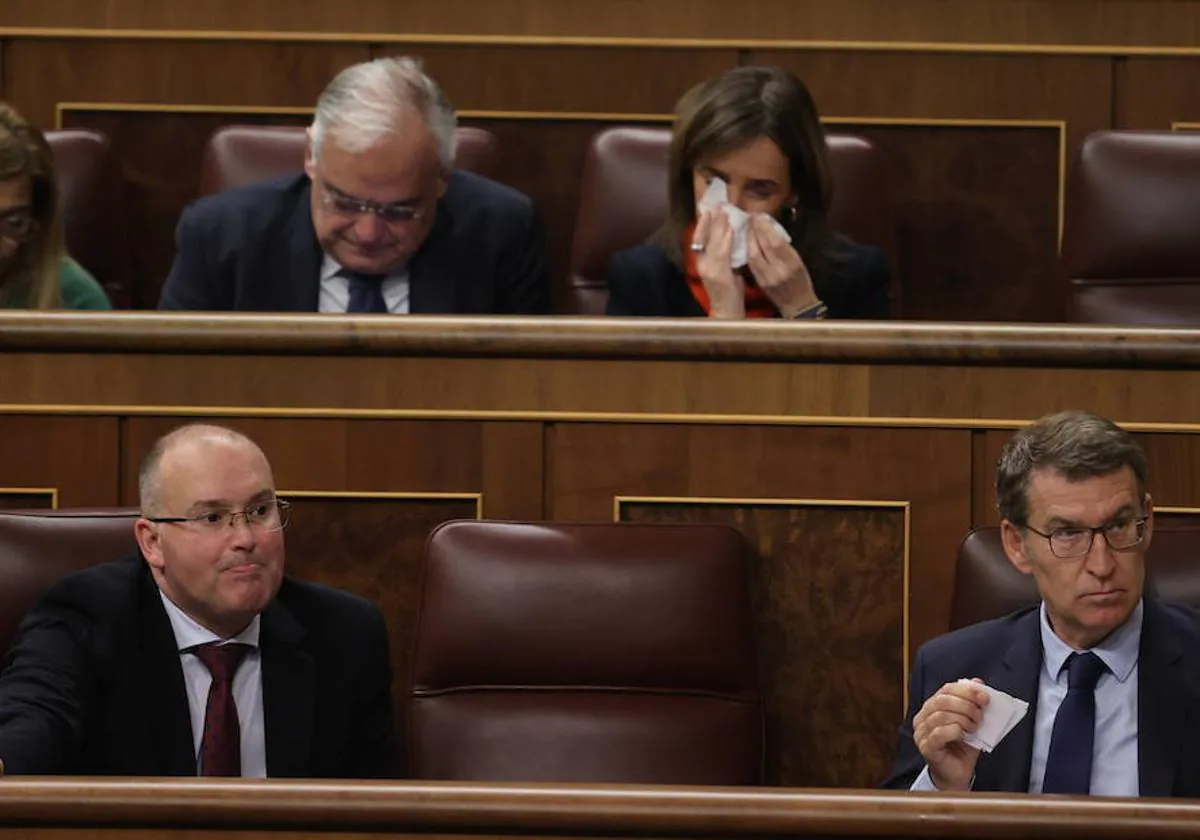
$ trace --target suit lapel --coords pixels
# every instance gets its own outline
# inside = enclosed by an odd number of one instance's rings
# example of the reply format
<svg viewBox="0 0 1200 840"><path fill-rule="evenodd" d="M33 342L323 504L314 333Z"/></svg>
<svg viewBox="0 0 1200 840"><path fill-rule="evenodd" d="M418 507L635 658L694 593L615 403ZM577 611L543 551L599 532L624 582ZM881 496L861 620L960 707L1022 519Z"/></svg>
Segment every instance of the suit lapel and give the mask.
<svg viewBox="0 0 1200 840"><path fill-rule="evenodd" d="M983 675L989 685L1028 702L1029 708L1024 718L1003 740L992 753L981 756L977 767L975 790L1028 792L1031 765L1040 669L1042 662L1039 610L1034 609L1019 619L1013 627L1012 639L995 674Z"/></svg>
<svg viewBox="0 0 1200 840"><path fill-rule="evenodd" d="M319 303L320 276L323 254L313 225L311 203L312 185L310 180L301 192L287 228L291 237L287 247L282 249L278 257L280 264L268 277L261 278L262 283L280 283L284 286L278 293L266 298L286 302L286 311L317 312Z"/></svg>
<svg viewBox="0 0 1200 840"><path fill-rule="evenodd" d="M453 216L445 196L437 202L434 224L426 239L409 263L410 303L409 309L412 314L445 313L455 312L457 273L454 269L459 257L458 251L471 243L455 242ZM456 173L450 173L448 192L454 188Z"/></svg>
<svg viewBox="0 0 1200 840"><path fill-rule="evenodd" d="M1175 786L1175 775L1185 731L1188 704L1193 701L1183 673L1181 662L1183 651L1169 624L1168 617L1154 600L1146 599L1139 655L1138 680L1138 720L1139 792L1141 796L1170 797Z"/></svg>
<svg viewBox="0 0 1200 840"><path fill-rule="evenodd" d="M262 614L260 641L262 669L264 720L267 772L268 777L308 777L313 775L310 762L316 680L314 659L299 644L304 635L303 629L288 609L275 599Z"/></svg>
<svg viewBox="0 0 1200 840"><path fill-rule="evenodd" d="M163 775L196 775L197 765L188 701L177 644L157 587L143 559L139 558L143 568L139 571L138 610L139 636L142 652L137 665L138 675L137 681L143 688L148 718Z"/></svg>

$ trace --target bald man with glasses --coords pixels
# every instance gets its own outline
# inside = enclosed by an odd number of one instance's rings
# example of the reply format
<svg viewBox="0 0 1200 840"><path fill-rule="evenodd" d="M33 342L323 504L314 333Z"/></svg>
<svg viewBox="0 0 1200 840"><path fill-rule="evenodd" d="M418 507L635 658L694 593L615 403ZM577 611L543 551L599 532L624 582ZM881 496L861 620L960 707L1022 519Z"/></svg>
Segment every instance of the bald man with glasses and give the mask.
<svg viewBox="0 0 1200 840"><path fill-rule="evenodd" d="M134 525L139 555L72 574L51 588L27 615L0 676L0 759L7 774L370 778L394 776L397 761L387 632L379 609L355 595L284 577L284 531L289 519L288 503L276 497L271 468L261 450L244 435L219 426L189 425L160 438L146 458L138 478L142 515Z"/></svg>
<svg viewBox="0 0 1200 840"><path fill-rule="evenodd" d="M886 787L946 791L999 791L1118 796L1200 796L1200 612L1144 597L1145 557L1154 529L1145 455L1131 436L1106 419L1084 412L1065 412L1040 419L1014 436L999 457L996 484L1003 547L1009 560L1020 572L1034 577L1042 603L1000 619L979 623L930 641L918 653L911 676L909 713L900 731L897 761ZM1029 703L1026 715L989 754L963 740L979 729L990 701L985 685Z"/></svg>

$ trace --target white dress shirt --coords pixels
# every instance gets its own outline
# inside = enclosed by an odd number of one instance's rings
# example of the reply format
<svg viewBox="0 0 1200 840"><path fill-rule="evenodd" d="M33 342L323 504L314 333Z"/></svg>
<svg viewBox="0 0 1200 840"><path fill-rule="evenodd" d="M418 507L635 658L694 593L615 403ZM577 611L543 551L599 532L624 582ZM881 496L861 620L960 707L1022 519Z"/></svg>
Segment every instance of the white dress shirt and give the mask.
<svg viewBox="0 0 1200 840"><path fill-rule="evenodd" d="M232 692L237 710L241 741L241 768L243 777L266 778L266 756L261 667L259 648L260 617L256 616L245 630L230 639L223 639L202 626L185 613L159 590L172 628L180 655L189 708L198 775L199 757L208 695L212 680L209 670L190 649L208 643L240 643L252 647L239 664L232 683Z"/></svg>
<svg viewBox="0 0 1200 840"><path fill-rule="evenodd" d="M1138 740L1138 666L1143 620L1143 601L1139 602L1126 622L1091 650L1104 662L1108 670L1100 676L1095 689L1095 728L1090 795L1137 797L1140 790ZM1052 630L1044 601L1039 610L1040 632L1043 654L1039 678L1028 792L1041 793L1055 718L1068 690L1068 675L1064 665L1073 650ZM916 791L936 791L927 764L910 789Z"/></svg>
<svg viewBox="0 0 1200 840"><path fill-rule="evenodd" d="M350 278L340 273L345 269L328 254L324 255L320 275L320 287L318 311L324 313L346 313L350 302ZM408 314L410 310L410 286L408 269L406 267L389 273L381 282L381 289L389 314Z"/></svg>

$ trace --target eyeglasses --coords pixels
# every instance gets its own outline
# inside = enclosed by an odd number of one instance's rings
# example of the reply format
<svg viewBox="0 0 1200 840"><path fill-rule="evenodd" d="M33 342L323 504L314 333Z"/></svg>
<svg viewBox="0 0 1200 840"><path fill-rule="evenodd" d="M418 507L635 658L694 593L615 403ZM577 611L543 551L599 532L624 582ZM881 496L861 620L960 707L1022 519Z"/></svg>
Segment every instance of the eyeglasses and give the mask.
<svg viewBox="0 0 1200 840"><path fill-rule="evenodd" d="M359 216L366 213L374 214L387 224L402 224L414 222L422 218L426 212L426 208L413 205L410 201L406 201L383 204L364 199L360 199L341 192L321 181L321 194L322 204L329 210L341 216Z"/></svg>
<svg viewBox="0 0 1200 840"><path fill-rule="evenodd" d="M240 511L228 511L214 510L192 517L144 517L150 522L162 524L178 524L191 523L203 531L218 532L225 528L232 528L236 523L238 517L242 517L249 528L264 531L277 531L286 527L290 518L290 503L282 500L273 500L254 504Z"/></svg>
<svg viewBox="0 0 1200 840"><path fill-rule="evenodd" d="M36 227L36 221L33 216L32 207L18 207L0 213L0 238L4 238L19 242L25 241Z"/></svg>
<svg viewBox="0 0 1200 840"><path fill-rule="evenodd" d="M1118 520L1095 528L1059 528L1048 533L1044 533L1028 525L1023 526L1028 530L1047 540L1052 554L1059 559L1070 559L1084 556L1089 553L1097 533L1103 537L1108 547L1115 551L1127 551L1139 545L1144 540L1147 517L1138 517Z"/></svg>

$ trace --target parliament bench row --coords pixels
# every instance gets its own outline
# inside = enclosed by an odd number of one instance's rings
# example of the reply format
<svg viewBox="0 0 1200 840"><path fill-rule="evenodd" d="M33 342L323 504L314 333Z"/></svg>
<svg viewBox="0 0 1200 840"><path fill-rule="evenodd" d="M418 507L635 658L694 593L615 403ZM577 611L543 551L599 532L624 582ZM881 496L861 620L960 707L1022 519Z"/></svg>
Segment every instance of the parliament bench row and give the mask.
<svg viewBox="0 0 1200 840"><path fill-rule="evenodd" d="M408 667L396 678L396 704L408 726L406 775L423 779L751 785L764 782L763 712L746 564L755 561L746 541L734 528L712 525L518 523L460 520L437 526L426 544L410 651L401 652ZM20 619L48 587L70 572L135 553L132 509L0 512L0 652L12 647ZM1005 559L996 528L978 528L967 534L958 552L952 626L963 626L1036 603L1037 589ZM1159 529L1148 552L1150 594L1200 606L1200 573L1195 566L1200 530Z"/></svg>
<svg viewBox="0 0 1200 840"><path fill-rule="evenodd" d="M1200 136L1183 132L1101 131L1085 139L1068 181L1060 271L1069 284L1068 319L1093 323L1183 324L1200 322ZM601 314L607 298L603 272L611 254L647 239L667 216L666 176L669 129L653 127L612 127L594 135L584 167L568 276L554 279L561 287L556 296L566 314ZM48 133L59 166L69 251L102 282L117 307L129 305L130 244L122 225L120 179L108 139L96 130L69 130ZM897 243L888 198L885 153L865 138L831 133L828 138L836 188L830 214L831 227L855 240L882 248L895 268ZM226 126L209 138L201 171L201 195L300 170L305 148L304 130L298 127ZM485 175L492 173L502 151L495 136L481 128L458 128L456 166ZM892 299L902 296L902 279L893 271Z"/></svg>

